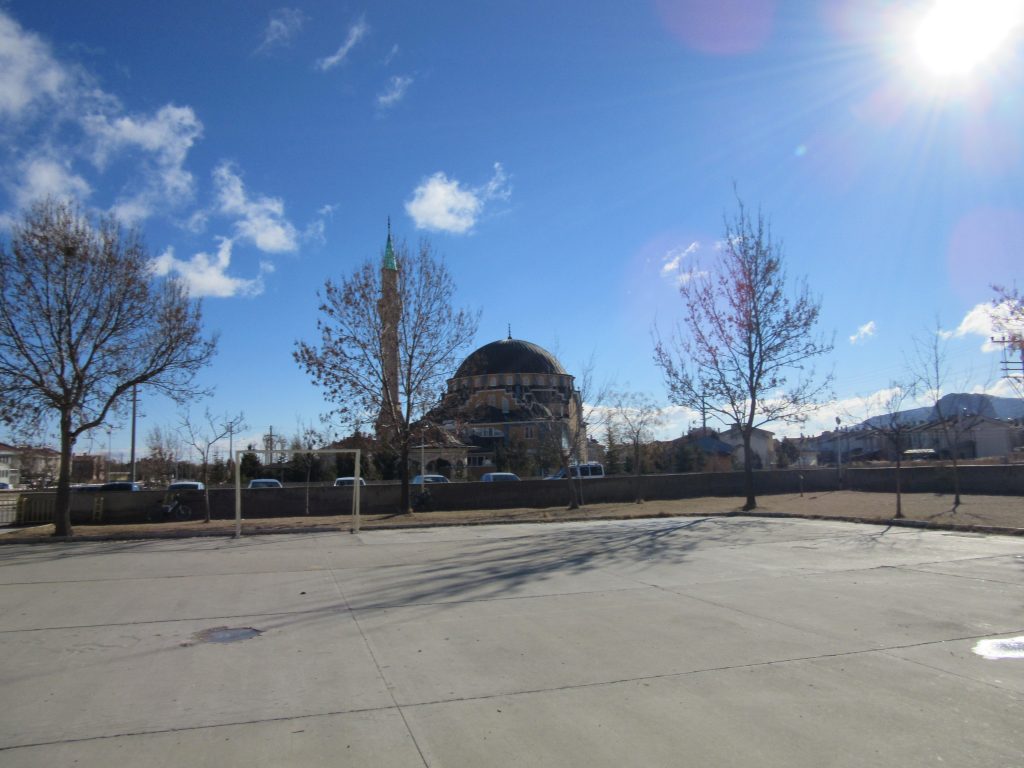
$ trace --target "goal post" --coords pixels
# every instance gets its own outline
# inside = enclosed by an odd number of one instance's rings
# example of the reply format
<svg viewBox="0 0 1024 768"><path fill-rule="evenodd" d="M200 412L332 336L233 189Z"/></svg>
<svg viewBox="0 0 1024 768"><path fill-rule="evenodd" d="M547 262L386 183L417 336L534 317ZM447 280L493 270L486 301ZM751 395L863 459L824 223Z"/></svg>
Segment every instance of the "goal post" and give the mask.
<svg viewBox="0 0 1024 768"><path fill-rule="evenodd" d="M271 453L275 456L287 457L286 461L296 455L307 456L317 459L332 455L353 455L352 507L351 508L352 524L351 533L359 533L360 527L361 494L360 449L290 449L274 449ZM242 510L242 482L241 467L242 457L247 454L260 453L260 449L236 449L234 453L235 512L235 538L241 538ZM309 489L309 483L305 483L307 494Z"/></svg>

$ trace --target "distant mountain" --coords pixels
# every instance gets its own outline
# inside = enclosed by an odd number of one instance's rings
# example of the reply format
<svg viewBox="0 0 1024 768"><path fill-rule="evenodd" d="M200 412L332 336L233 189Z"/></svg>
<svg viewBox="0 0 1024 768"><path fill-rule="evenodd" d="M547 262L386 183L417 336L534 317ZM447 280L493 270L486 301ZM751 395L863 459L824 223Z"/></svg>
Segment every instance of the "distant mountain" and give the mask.
<svg viewBox="0 0 1024 768"><path fill-rule="evenodd" d="M966 416L975 415L1000 420L1024 418L1024 399L1001 397L979 394L958 393L946 395L939 400L938 409L933 406L916 408L898 412L897 421L901 424L912 424L932 421L939 417L939 412L947 417L960 413ZM889 420L887 414L866 419L860 426L865 427L874 427L887 424Z"/></svg>

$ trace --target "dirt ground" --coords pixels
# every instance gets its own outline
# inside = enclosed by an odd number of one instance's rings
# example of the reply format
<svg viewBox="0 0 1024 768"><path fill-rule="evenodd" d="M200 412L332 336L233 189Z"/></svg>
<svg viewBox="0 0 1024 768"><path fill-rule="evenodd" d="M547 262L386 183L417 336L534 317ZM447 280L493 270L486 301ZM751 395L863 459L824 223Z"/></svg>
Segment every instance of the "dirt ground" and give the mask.
<svg viewBox="0 0 1024 768"><path fill-rule="evenodd" d="M360 525L363 530L386 528L497 523L512 523L741 514L742 499L705 497L692 499L648 501L642 504L597 504L573 511L562 508L490 510L361 516ZM1024 535L1024 496L964 496L960 506L954 509L952 496L937 494L905 494L902 499L902 516L912 525ZM761 496L753 514L887 523L895 518L896 500L893 494L852 492L848 491L801 495L793 494ZM234 535L235 520L215 520L208 524L200 522L166 522L120 525L75 525L75 540L179 537L210 535ZM242 535L249 534L335 530L351 530L353 522L349 515L253 519L242 521ZM0 543L46 540L53 535L53 524L20 528L0 536Z"/></svg>

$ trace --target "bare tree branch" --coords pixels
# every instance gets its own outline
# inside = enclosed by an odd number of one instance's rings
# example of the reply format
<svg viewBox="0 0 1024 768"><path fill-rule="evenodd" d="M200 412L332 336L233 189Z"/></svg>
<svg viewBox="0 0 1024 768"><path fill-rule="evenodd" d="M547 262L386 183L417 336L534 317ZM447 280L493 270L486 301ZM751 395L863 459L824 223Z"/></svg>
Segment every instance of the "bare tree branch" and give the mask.
<svg viewBox="0 0 1024 768"><path fill-rule="evenodd" d="M69 481L72 449L79 435L104 423L110 414L122 405L133 387L149 387L182 402L199 394L194 375L214 356L216 338L203 339L200 302L190 300L183 285L173 280L154 282L147 254L137 231L123 232L116 220L107 216L94 225L71 204L48 199L34 204L14 227L9 243L0 248L0 418L10 425L38 424L56 418L61 436L61 468L58 480L55 536L71 535Z"/></svg>
<svg viewBox="0 0 1024 768"><path fill-rule="evenodd" d="M642 446L654 439L653 430L663 422L663 410L647 394L627 391L612 393L610 419L621 436L628 440L632 447L633 455L634 490L636 503L643 502L639 477L642 472Z"/></svg>
<svg viewBox="0 0 1024 768"><path fill-rule="evenodd" d="M805 281L796 281L791 290L784 268L781 246L772 239L769 225L760 211L753 219L739 200L736 216L726 220L722 251L709 271L693 270L679 288L685 307L683 324L677 325L669 339L663 339L655 328L654 362L662 369L671 402L695 409L708 409L728 425L736 425L743 436L747 498L744 509L756 508L750 442L753 429L773 421L798 422L827 394L832 376L817 380L810 365L813 359L831 351L832 344L815 335L821 303L811 295Z"/></svg>
<svg viewBox="0 0 1024 768"><path fill-rule="evenodd" d="M402 242L395 249L398 277L397 299L401 310L397 331L398 359L397 382L392 381L388 365L387 332L379 305L384 287L378 264L368 261L338 284L328 280L320 297L319 344L297 341L293 357L336 407L335 415L353 432L367 428L385 413L388 427L379 431L378 438L386 438L400 455L399 469L402 482L401 506L404 511L409 509L408 458L414 426L439 399L446 377L455 369L459 354L475 337L480 312L453 308L455 282L442 259L436 258L428 241L422 241L413 255Z"/></svg>
<svg viewBox="0 0 1024 768"><path fill-rule="evenodd" d="M211 513L209 498L209 469L211 452L216 444L232 434L247 429L243 412L232 417L225 414L221 416L214 416L207 407L201 422L195 421L188 412L181 416L180 427L186 443L198 452L200 460L200 479L204 485L204 522L210 523Z"/></svg>

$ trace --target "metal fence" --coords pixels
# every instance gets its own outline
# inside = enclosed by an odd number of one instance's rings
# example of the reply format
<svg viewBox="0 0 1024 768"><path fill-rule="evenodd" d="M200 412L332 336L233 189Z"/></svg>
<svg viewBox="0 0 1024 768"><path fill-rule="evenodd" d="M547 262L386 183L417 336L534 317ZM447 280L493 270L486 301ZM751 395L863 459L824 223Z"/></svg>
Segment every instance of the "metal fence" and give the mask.
<svg viewBox="0 0 1024 768"><path fill-rule="evenodd" d="M0 525L10 525L16 521L17 510L17 506L19 495L16 493L0 493Z"/></svg>
<svg viewBox="0 0 1024 768"><path fill-rule="evenodd" d="M53 494L36 494L2 493L0 497L0 525L14 525L50 523L54 521L55 498Z"/></svg>

